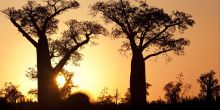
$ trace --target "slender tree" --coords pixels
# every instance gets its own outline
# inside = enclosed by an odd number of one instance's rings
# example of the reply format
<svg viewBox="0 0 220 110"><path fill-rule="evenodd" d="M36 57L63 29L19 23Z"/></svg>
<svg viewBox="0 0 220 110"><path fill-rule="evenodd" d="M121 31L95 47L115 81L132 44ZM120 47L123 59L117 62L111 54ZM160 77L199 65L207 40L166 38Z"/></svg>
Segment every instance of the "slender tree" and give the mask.
<svg viewBox="0 0 220 110"><path fill-rule="evenodd" d="M2 11L23 36L36 48L37 57L38 87L38 101L42 108L43 109L51 109L56 108L60 100L59 95L59 91L55 79L57 75L63 68L67 61L71 61L75 63L81 58L81 54L78 52L79 48L83 46L89 42L93 38L98 34L102 34L105 30L103 27L93 22L79 22L75 20L71 20L66 23L68 29L62 33L61 37L57 38L51 37L56 33L58 29L58 24L59 20L57 16L70 9L74 9L79 7L79 3L74 0L45 0L46 3L40 4L32 0L30 0L23 7L19 9L15 9L14 7L6 9ZM51 61L59 61L54 63ZM56 60L52 59L56 58Z"/></svg>
<svg viewBox="0 0 220 110"><path fill-rule="evenodd" d="M98 2L91 6L92 13L94 16L101 13L106 23L114 22L114 26L112 29L112 35L115 39L120 38L124 38L124 41L122 45L120 51L125 52L131 50L132 54L131 65L130 80L131 102L134 104L140 104L144 105L146 102L146 90L145 67L145 61L146 61L153 57L158 56L162 54L171 53L171 52L177 55L184 55L184 47L189 45L189 40L179 37L174 37L176 30L183 32L194 24L194 20L192 20L192 16L183 12L178 11L174 11L170 14L166 13L161 9L150 6L144 2L141 2L131 5L129 1L115 1L111 0L106 2ZM140 5L135 5L135 4L139 4Z"/></svg>

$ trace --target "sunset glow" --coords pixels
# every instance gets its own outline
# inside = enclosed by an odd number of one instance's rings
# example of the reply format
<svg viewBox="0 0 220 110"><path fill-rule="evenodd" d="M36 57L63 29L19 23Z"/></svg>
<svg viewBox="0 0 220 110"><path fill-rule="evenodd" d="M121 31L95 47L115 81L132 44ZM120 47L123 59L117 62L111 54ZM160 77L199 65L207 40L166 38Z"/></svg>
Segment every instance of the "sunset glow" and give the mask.
<svg viewBox="0 0 220 110"><path fill-rule="evenodd" d="M59 87L63 87L66 82L64 76L62 75L58 75L56 78L57 83Z"/></svg>
<svg viewBox="0 0 220 110"><path fill-rule="evenodd" d="M216 76L220 81L220 4L220 0L212 0L212 2L205 0L145 0L152 6L163 8L165 12L172 12L172 10L178 10L191 14L196 23L193 27L187 30L183 33L176 32L175 38L182 37L182 36L190 40L190 46L185 48L185 55L181 56L176 56L172 54L169 54L172 59L170 63L165 59L166 55L153 58L146 62L145 61L146 69L146 81L153 86L148 89L149 95L146 100L153 101L159 99L164 99L164 92L163 88L166 83L176 80L176 74L183 73L184 81L192 85L192 87L187 95L190 97L198 95L200 89L197 80L200 74L213 70L216 72ZM116 89L123 95L129 87L131 55L127 54L126 56L119 53L118 49L120 49L122 43L122 39L116 40L109 37L111 36L101 36L95 40L99 45L86 45L85 48L79 49L79 52L83 54L83 58L79 62L79 66L67 64L65 67L67 71L74 72L72 80L74 85L79 86L76 88L72 90L87 91L95 100L103 88L107 86L109 93L114 94ZM37 81L32 81L25 77L25 73L29 67L33 67L37 64L36 55L36 50L18 31L4 14L0 12L0 62L0 88L3 88L5 82L11 82L16 85L19 85L19 91L20 89L25 96L30 88L37 88ZM70 19L76 19L80 21L87 21L89 20L97 22L111 29L111 25L103 24L103 18L91 17L89 6L98 1L108 1L106 0L77 0L80 4L79 9L70 10L58 16L59 20L58 31L54 36L60 36L61 34L66 28L64 22ZM14 7L18 8L25 4L27 0L16 0L12 1L8 0L1 0L0 11L9 7ZM63 87L66 81L63 75L59 75L55 78L59 87Z"/></svg>

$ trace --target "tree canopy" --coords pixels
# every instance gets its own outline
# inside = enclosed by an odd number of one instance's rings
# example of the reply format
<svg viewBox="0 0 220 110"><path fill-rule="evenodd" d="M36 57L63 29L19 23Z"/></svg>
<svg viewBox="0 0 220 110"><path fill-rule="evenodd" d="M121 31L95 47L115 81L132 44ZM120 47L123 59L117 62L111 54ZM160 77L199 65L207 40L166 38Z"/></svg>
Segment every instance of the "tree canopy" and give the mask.
<svg viewBox="0 0 220 110"><path fill-rule="evenodd" d="M79 7L79 3L77 1L73 0L46 0L44 5L39 4L35 1L31 0L29 0L26 5L25 5L20 9L15 9L14 7L3 10L2 12L7 15L7 16L14 25L14 26L18 28L18 31L22 33L23 36L37 48L39 43L37 41L38 38L44 37L48 39L49 41L50 59L58 58L63 59L57 64L55 69L59 69L63 66L63 62L67 61L69 57L75 60L71 60L74 64L81 59L81 54L77 51L76 50L83 45L88 42L91 38L95 38L95 35L100 34L106 34L106 32L105 28L95 22L89 21L80 22L75 20L70 20L65 23L67 25L68 29L63 32L62 31L62 36L58 38L53 38L52 34L56 34L58 27L59 19L56 17L58 16L64 12L70 9L75 9Z"/></svg>
<svg viewBox="0 0 220 110"><path fill-rule="evenodd" d="M155 47L153 53L145 56L144 58L145 60L149 58L166 52L171 51L178 55L184 54L184 46L189 45L189 41L185 38L175 38L173 37L176 30L183 32L190 27L195 23L191 15L183 12L178 11L174 11L170 14L167 13L162 9L150 6L144 2L140 2L139 5L133 5L128 1L122 1L120 2L116 1L100 2L95 3L91 8L93 15L98 15L96 14L101 13L103 18L106 23L113 23L115 24L112 30L112 35L115 39L120 38L126 38L126 39L121 46L121 51L127 51L133 48L137 48L143 51L148 51L154 47Z"/></svg>

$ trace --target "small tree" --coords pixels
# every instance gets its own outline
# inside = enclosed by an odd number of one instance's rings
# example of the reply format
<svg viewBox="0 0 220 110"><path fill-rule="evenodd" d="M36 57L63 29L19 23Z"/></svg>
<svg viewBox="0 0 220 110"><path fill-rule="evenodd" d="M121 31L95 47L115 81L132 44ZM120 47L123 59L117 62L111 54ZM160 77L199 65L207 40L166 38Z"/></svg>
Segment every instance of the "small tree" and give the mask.
<svg viewBox="0 0 220 110"><path fill-rule="evenodd" d="M118 102L121 97L120 98L120 93L118 92L118 88L116 88L115 92L115 96L114 94L113 96L115 103L116 107L118 104Z"/></svg>
<svg viewBox="0 0 220 110"><path fill-rule="evenodd" d="M183 99L185 94L191 89L191 85L187 83L186 84L183 80L183 74L181 73L179 74L178 74L176 78L177 78L177 81L173 82L175 81L172 81L168 83L164 86L165 96L165 97L169 103L173 103L174 104L179 102Z"/></svg>
<svg viewBox="0 0 220 110"><path fill-rule="evenodd" d="M21 92L17 89L19 87L14 85L10 82L8 83L6 82L3 89L1 89L1 93L3 94L7 101L11 103L15 103L21 101L23 101L24 97Z"/></svg>
<svg viewBox="0 0 220 110"><path fill-rule="evenodd" d="M38 90L36 89L31 89L28 91L28 95L30 95L32 97L37 98ZM31 99L30 99L31 101L33 100Z"/></svg>
<svg viewBox="0 0 220 110"><path fill-rule="evenodd" d="M108 93L108 88L105 87L101 92L99 96L97 98L97 102L102 105L111 104L115 103L112 101L114 101L114 97Z"/></svg>
<svg viewBox="0 0 220 110"><path fill-rule="evenodd" d="M165 92L165 97L168 101L170 103L177 103L180 99L180 95L182 84L180 83L176 83L176 84L172 81L168 83L167 83L164 88L164 89L166 93Z"/></svg>
<svg viewBox="0 0 220 110"><path fill-rule="evenodd" d="M202 98L204 98L206 102L210 102L209 103L215 100L218 95L220 91L220 85L218 84L218 80L219 79L215 78L215 74L217 74L212 70L209 71L209 72L201 74L198 80L199 84L200 82L200 87L201 87L199 96Z"/></svg>

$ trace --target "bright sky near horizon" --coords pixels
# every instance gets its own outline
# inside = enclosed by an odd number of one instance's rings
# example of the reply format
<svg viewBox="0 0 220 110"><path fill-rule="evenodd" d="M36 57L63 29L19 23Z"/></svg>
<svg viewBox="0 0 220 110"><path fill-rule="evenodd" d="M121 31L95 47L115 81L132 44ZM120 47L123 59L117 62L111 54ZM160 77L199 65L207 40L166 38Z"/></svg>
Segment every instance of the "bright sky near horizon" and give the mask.
<svg viewBox="0 0 220 110"><path fill-rule="evenodd" d="M176 80L176 75L182 72L184 75L184 81L188 83L192 84L192 88L188 94L190 96L196 96L199 91L199 85L197 81L200 74L213 70L217 73L216 76L220 81L220 0L147 0L149 5L164 9L167 13L173 10L179 10L191 14L196 23L193 27L188 29L184 33L178 35L188 38L191 42L190 46L186 47L184 56L172 56L173 60L170 62L166 62L163 55L146 62L146 81L152 85L149 90L150 94L148 98L150 100L155 100L160 98L164 98L164 93L163 88L166 83ZM130 64L131 56L126 57L119 54L118 50L120 47L120 40L113 40L108 37L100 36L100 39L96 41L100 44L96 46L87 46L81 51L84 55L79 67L72 66L70 65L66 68L75 72L74 79L80 90L84 90L92 96L96 97L104 87L108 87L110 93L114 93L117 87L122 96L129 86ZM37 83L32 81L25 77L25 72L27 68L36 65L36 55L35 48L23 37L6 17L6 16L0 13L0 89L4 84L4 82L11 82L16 85L20 85L19 88L25 95L29 89L37 87ZM65 13L60 17L61 23L69 19L75 18L82 21L89 20L100 22L104 19L98 18L92 18L89 14L89 10L88 6L100 0L77 0L80 4L80 8L71 10ZM19 7L25 4L27 0L0 0L0 10L10 7ZM66 27L61 24L59 32L61 32Z"/></svg>

